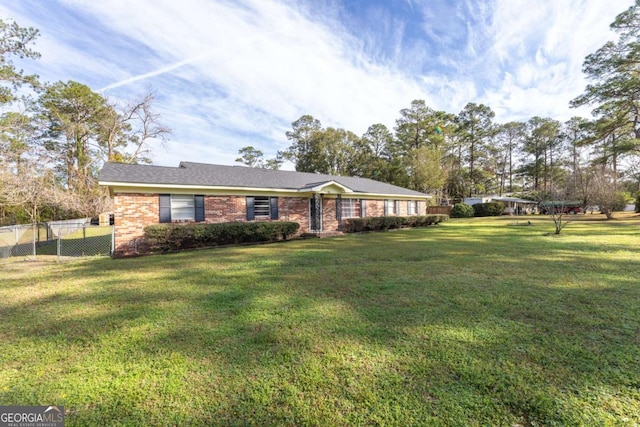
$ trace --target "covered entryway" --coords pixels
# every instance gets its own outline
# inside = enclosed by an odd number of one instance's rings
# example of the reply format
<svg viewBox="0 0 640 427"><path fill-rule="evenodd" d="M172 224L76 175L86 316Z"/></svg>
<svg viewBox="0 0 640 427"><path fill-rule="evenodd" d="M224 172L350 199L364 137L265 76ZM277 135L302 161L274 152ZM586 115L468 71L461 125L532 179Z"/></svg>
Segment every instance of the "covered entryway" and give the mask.
<svg viewBox="0 0 640 427"><path fill-rule="evenodd" d="M322 182L312 183L298 190L301 192L308 192L310 197L309 200L309 233L316 235L339 232L337 229L339 220L340 202L341 195L348 193L353 193L353 190L335 181L326 181ZM332 209L335 205L335 210Z"/></svg>

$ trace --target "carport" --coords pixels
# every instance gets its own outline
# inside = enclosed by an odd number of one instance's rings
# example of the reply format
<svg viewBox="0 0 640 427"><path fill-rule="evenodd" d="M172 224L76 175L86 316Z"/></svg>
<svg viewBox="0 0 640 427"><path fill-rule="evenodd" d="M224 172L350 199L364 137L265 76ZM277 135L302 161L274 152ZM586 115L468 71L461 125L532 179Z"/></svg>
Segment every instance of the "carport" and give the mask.
<svg viewBox="0 0 640 427"><path fill-rule="evenodd" d="M521 215L537 213L538 211L538 202L530 200L512 197L492 197L492 201L501 202L505 205L504 214L509 215Z"/></svg>

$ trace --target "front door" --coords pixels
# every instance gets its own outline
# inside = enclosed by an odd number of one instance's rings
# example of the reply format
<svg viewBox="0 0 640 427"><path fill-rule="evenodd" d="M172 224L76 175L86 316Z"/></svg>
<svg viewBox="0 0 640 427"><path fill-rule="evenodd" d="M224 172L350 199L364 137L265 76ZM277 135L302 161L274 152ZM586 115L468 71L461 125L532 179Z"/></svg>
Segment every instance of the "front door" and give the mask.
<svg viewBox="0 0 640 427"><path fill-rule="evenodd" d="M316 194L310 198L310 211L310 232L318 232L322 231L322 198L320 194Z"/></svg>

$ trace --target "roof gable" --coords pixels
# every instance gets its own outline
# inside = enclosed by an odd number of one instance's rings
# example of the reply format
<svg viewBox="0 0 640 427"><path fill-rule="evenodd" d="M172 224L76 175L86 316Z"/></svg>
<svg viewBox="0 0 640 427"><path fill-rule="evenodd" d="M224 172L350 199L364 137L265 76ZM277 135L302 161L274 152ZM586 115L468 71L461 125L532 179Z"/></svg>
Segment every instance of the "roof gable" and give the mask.
<svg viewBox="0 0 640 427"><path fill-rule="evenodd" d="M312 192L321 193L350 193L354 192L350 188L332 180L324 182L308 184L308 186L300 189L301 192L307 190Z"/></svg>

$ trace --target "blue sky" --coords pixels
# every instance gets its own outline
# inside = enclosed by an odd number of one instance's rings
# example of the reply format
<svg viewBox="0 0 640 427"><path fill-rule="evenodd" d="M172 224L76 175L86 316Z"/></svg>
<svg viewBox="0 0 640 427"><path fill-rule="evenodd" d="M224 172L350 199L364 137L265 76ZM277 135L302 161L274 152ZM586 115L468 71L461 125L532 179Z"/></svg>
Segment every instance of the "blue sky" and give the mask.
<svg viewBox="0 0 640 427"><path fill-rule="evenodd" d="M485 103L496 112L496 121L526 120L534 115L566 120L575 115L589 115L588 110L571 110L567 103L582 92L587 82L580 71L585 56L616 37L608 28L615 16L633 4L633 0L271 0L22 0L0 2L0 16L42 31L35 48L43 55L39 60L19 63L27 72L39 74L44 81L76 80L116 101L132 100L150 90L156 92L156 107L162 122L173 130L169 142L153 151L154 164L174 166L181 160L233 165L239 148L252 144L270 157L289 145L285 133L302 114L311 114L325 126L342 127L361 135L373 123L382 123L392 129L401 109L420 98L433 108L457 114L468 102Z"/></svg>

